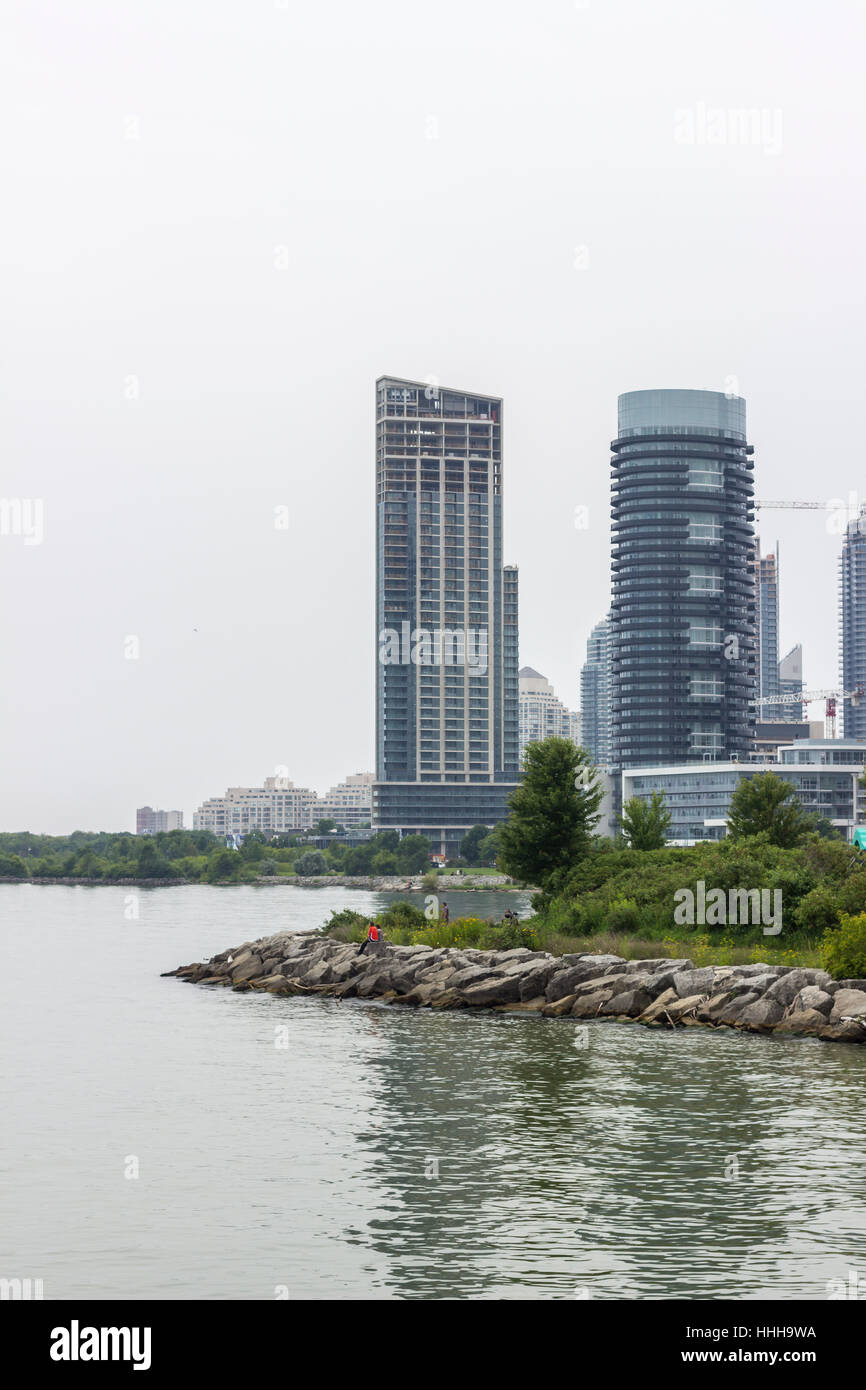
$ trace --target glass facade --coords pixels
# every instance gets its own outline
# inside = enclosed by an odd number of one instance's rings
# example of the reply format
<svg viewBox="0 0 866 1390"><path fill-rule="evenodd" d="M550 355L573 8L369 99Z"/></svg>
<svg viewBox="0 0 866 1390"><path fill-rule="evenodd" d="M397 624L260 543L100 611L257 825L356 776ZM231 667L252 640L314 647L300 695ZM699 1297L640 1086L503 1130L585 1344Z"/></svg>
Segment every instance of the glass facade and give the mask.
<svg viewBox="0 0 866 1390"><path fill-rule="evenodd" d="M768 770L792 783L804 810L828 818L850 839L856 826L863 823L866 812L866 790L859 784L866 759L866 741L855 743L848 740L828 741L803 739L792 745L778 746L776 759L762 765L718 764L712 767L688 767L640 768L623 774L622 796L625 801L634 795L648 801L655 790L663 793L671 818L668 841L682 843L725 838L731 797L740 779Z"/></svg>
<svg viewBox="0 0 866 1390"><path fill-rule="evenodd" d="M610 761L610 673L609 623L607 618L594 626L587 642L586 661L581 671L581 741L598 766L607 766Z"/></svg>
<svg viewBox="0 0 866 1390"><path fill-rule="evenodd" d="M611 760L614 767L650 766L721 758L748 759L754 733L757 657L753 519L753 451L746 439L745 401L710 391L656 390L631 392L619 397L619 432L612 444L612 597L610 620L610 710Z"/></svg>
<svg viewBox="0 0 866 1390"><path fill-rule="evenodd" d="M465 829L476 823L494 824L506 815L506 797L516 784L518 760L518 571L502 564L502 400L400 379L382 377L376 384L377 517L377 736L373 826L431 835L435 850L453 855Z"/></svg>
<svg viewBox="0 0 866 1390"><path fill-rule="evenodd" d="M858 518L848 524L842 547L839 569L839 612L841 665L840 676L842 689L849 691L862 687L866 690L866 506L863 506ZM855 703L850 697L843 702L843 729L845 737L866 738L866 695Z"/></svg>

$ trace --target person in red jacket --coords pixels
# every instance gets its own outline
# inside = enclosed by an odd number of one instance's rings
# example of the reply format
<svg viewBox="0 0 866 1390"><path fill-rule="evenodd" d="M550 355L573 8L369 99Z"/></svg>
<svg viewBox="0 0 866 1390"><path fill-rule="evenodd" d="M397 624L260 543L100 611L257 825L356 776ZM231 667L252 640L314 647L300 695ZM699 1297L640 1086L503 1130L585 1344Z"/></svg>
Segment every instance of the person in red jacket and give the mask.
<svg viewBox="0 0 866 1390"><path fill-rule="evenodd" d="M382 938L378 927L375 922L369 922L367 928L367 933L366 938L359 948L359 955L363 954L365 950L371 941L377 942Z"/></svg>

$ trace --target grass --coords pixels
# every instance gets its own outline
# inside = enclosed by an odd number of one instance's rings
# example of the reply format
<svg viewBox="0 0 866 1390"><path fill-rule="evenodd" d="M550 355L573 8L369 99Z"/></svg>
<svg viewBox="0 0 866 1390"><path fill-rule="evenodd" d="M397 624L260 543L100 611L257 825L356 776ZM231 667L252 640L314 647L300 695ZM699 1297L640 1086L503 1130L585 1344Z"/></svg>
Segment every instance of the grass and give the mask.
<svg viewBox="0 0 866 1390"><path fill-rule="evenodd" d="M541 931L541 948L557 955L573 953L610 953L632 960L661 958L689 958L696 966L715 965L738 965L756 963L821 968L819 944L813 939L789 936L785 942L779 937L762 937L752 941L699 933L680 938L666 937L660 940L606 932L580 937L573 937L558 933Z"/></svg>
<svg viewBox="0 0 866 1390"><path fill-rule="evenodd" d="M448 923L437 921L399 920L399 904L396 917L387 911L378 915L386 940L394 944L471 949L508 949L520 946L557 955L585 953L618 955L626 959L688 958L697 966L765 963L778 965L820 967L820 943L813 935L789 933L786 937L765 937L757 927L737 934L692 931L670 932L658 937L608 931L578 936L545 929L540 917L503 925L475 917L458 917ZM366 918L346 909L323 931L334 939L360 942L365 935Z"/></svg>

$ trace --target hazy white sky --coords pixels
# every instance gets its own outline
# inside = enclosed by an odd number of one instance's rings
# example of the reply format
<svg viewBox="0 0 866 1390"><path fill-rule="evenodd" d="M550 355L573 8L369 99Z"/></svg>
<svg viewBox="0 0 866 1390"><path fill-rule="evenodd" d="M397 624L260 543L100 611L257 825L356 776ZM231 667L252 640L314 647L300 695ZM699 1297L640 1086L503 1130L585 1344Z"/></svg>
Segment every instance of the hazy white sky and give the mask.
<svg viewBox="0 0 866 1390"><path fill-rule="evenodd" d="M185 810L232 784L258 783L282 764L296 783L324 790L347 772L374 768L374 378L381 373L427 378L505 397L505 559L521 567L520 653L575 707L587 633L607 608L609 451L619 391L648 387L708 387L746 395L759 497L827 500L866 490L862 461L864 9L858 0L725 0L582 0L298 3L294 0L6 0L0 62L2 121L2 497L43 501L43 543L0 535L3 680L0 829L132 828L138 803ZM767 512L760 527L767 548L781 540L781 651L802 639L810 686L836 682L836 535L821 512ZM588 507L589 527L575 528L577 507Z"/></svg>

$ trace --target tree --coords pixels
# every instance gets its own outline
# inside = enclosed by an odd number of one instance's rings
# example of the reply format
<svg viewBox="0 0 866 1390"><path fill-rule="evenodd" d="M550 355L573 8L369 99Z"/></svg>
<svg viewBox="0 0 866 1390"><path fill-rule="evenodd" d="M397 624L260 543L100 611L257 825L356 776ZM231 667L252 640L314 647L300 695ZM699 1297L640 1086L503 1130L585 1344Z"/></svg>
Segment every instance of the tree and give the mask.
<svg viewBox="0 0 866 1390"><path fill-rule="evenodd" d="M390 851L382 850L375 855L372 861L372 870L375 874L384 876L389 875L396 875L399 871L397 857Z"/></svg>
<svg viewBox="0 0 866 1390"><path fill-rule="evenodd" d="M512 877L544 887L552 875L571 866L589 851L591 834L598 822L602 788L589 754L566 739L551 738L526 746L522 781L510 798L508 820L498 827L499 866Z"/></svg>
<svg viewBox="0 0 866 1390"><path fill-rule="evenodd" d="M305 877L317 876L326 874L328 870L327 860L322 852L315 850L308 850L297 858L294 866L296 874Z"/></svg>
<svg viewBox="0 0 866 1390"><path fill-rule="evenodd" d="M0 876L7 877L27 877L27 868L22 858L16 854L5 854L0 854Z"/></svg>
<svg viewBox="0 0 866 1390"><path fill-rule="evenodd" d="M460 844L460 857L466 860L468 865L476 865L482 862L479 857L480 845L490 833L490 828L482 824L476 824L467 831Z"/></svg>
<svg viewBox="0 0 866 1390"><path fill-rule="evenodd" d="M172 876L173 871L168 861L159 852L156 846L150 838L143 838L138 854L136 876L144 878L163 878ZM76 867L75 873L80 875L83 871L80 860Z"/></svg>
<svg viewBox="0 0 866 1390"><path fill-rule="evenodd" d="M335 820L330 818L322 818L317 821L315 828L315 833L319 836L323 836L328 834L337 828L337 824Z"/></svg>
<svg viewBox="0 0 866 1390"><path fill-rule="evenodd" d="M399 840L396 852L399 873L413 874L420 872L429 865L431 853L431 844L429 839L420 835L409 835Z"/></svg>
<svg viewBox="0 0 866 1390"><path fill-rule="evenodd" d="M649 802L636 795L625 803L622 814L619 819L623 833L632 849L641 850L653 850L662 848L666 845L667 832L671 823L671 815L667 809L663 792L653 791Z"/></svg>
<svg viewBox="0 0 866 1390"><path fill-rule="evenodd" d="M790 848L799 843L811 825L797 797L795 786L768 770L740 780L732 796L728 817L728 828L732 839L740 839L766 832L770 843L782 848Z"/></svg>
<svg viewBox="0 0 866 1390"><path fill-rule="evenodd" d="M477 864L482 867L492 867L496 865L499 848L498 826L481 841L479 848Z"/></svg>
<svg viewBox="0 0 866 1390"><path fill-rule="evenodd" d="M214 883L235 879L241 862L236 851L222 849L209 858L205 878L208 883Z"/></svg>

